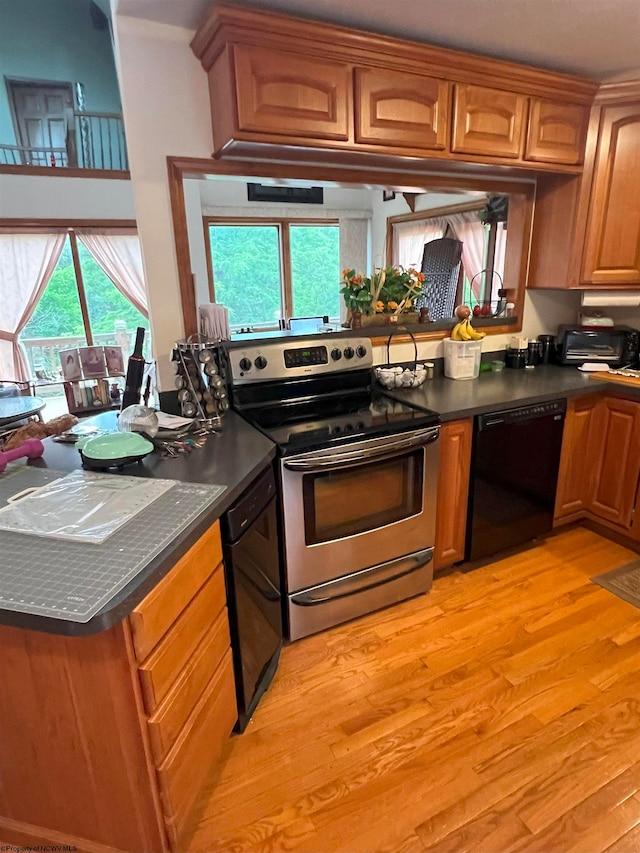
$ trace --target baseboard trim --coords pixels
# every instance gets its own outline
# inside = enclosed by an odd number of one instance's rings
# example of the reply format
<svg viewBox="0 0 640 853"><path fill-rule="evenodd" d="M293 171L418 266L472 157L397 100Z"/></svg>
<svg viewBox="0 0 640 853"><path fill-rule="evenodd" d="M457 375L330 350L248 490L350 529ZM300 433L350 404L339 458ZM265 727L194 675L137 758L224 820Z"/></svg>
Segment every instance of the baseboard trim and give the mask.
<svg viewBox="0 0 640 853"><path fill-rule="evenodd" d="M47 847L51 849L68 850L80 853L127 853L118 849L85 839L66 835L51 829L33 825L0 816L0 848L4 845L10 845L21 848L27 848Z"/></svg>

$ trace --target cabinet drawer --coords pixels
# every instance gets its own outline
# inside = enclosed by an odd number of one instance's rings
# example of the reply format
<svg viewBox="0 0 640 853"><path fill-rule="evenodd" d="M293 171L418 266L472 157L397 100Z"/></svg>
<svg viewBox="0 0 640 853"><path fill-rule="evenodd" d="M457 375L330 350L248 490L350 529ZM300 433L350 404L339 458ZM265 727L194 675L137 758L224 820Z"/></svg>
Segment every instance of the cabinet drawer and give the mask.
<svg viewBox="0 0 640 853"><path fill-rule="evenodd" d="M136 657L140 661L146 657L189 603L222 559L222 549L219 524L217 521L178 562L143 601L135 607L129 617L131 626Z"/></svg>
<svg viewBox="0 0 640 853"><path fill-rule="evenodd" d="M190 811L231 732L236 719L236 705L231 650L229 649L171 750L157 770L162 803L167 821L167 827L173 842L172 849L179 849L178 843L187 823Z"/></svg>
<svg viewBox="0 0 640 853"><path fill-rule="evenodd" d="M230 645L230 640L227 613L223 609L201 642L159 706L148 721L150 740L155 759L158 764L172 746L200 698L203 694L212 674L216 671Z"/></svg>
<svg viewBox="0 0 640 853"><path fill-rule="evenodd" d="M191 657L210 626L221 612L226 620L226 597L223 566L219 565L218 569L206 583L153 652L139 667L139 675L146 710L149 714L153 713Z"/></svg>
<svg viewBox="0 0 640 853"><path fill-rule="evenodd" d="M344 141L349 138L351 69L345 64L273 49L235 45L234 50L236 90L239 130L291 136L306 136Z"/></svg>
<svg viewBox="0 0 640 853"><path fill-rule="evenodd" d="M520 158L522 150L528 100L525 95L501 90L465 84L454 84L454 122L452 148L454 152L512 158Z"/></svg>

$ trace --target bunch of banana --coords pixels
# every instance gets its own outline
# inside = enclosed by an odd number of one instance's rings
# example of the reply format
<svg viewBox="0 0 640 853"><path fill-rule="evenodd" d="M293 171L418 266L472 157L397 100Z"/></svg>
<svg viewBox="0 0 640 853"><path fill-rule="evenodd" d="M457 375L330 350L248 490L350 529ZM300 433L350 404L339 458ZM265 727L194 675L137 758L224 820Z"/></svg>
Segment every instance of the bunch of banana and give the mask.
<svg viewBox="0 0 640 853"><path fill-rule="evenodd" d="M455 341L476 341L481 340L485 337L485 333L476 331L471 325L469 319L467 319L459 322L452 330L451 335L451 339Z"/></svg>
<svg viewBox="0 0 640 853"><path fill-rule="evenodd" d="M455 341L476 341L481 340L485 337L485 333L476 331L471 325L470 320L471 312L468 306L463 305L456 307L455 314L459 321L452 330L451 335L451 339Z"/></svg>

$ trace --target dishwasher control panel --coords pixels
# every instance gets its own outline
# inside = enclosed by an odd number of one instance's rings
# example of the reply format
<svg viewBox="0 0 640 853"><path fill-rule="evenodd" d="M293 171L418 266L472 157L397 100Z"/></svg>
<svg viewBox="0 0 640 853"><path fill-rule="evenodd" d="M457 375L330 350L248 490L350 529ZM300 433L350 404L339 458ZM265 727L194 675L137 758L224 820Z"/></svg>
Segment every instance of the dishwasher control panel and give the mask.
<svg viewBox="0 0 640 853"><path fill-rule="evenodd" d="M520 407L493 412L478 416L477 422L478 430L482 431L503 424L514 424L539 418L554 416L554 419L562 419L566 411L566 399L558 399Z"/></svg>

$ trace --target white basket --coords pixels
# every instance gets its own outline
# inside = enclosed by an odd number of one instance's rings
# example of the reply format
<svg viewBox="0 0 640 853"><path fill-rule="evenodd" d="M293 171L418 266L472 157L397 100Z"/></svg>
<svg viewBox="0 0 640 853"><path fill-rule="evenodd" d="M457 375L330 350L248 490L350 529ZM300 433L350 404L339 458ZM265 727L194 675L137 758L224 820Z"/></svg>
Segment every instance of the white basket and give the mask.
<svg viewBox="0 0 640 853"><path fill-rule="evenodd" d="M387 389L410 388L416 388L424 383L427 373L425 365L417 362L418 354L417 343L414 335L404 326L399 326L389 334L386 345L387 365L375 368L375 375L379 383ZM390 365L390 346L393 334L400 329L411 337L414 348L414 361L411 367L404 365Z"/></svg>
<svg viewBox="0 0 640 853"><path fill-rule="evenodd" d="M482 345L482 341L454 341L450 339L444 339L444 368L446 377L454 379L473 379L479 376Z"/></svg>

